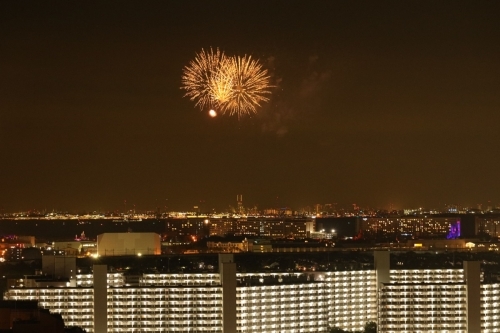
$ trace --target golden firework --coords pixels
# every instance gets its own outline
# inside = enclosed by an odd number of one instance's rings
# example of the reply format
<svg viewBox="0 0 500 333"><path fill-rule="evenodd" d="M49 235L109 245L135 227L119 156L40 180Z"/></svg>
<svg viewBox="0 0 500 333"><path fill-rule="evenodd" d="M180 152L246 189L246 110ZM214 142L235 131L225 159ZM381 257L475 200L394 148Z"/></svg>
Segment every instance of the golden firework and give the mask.
<svg viewBox="0 0 500 333"><path fill-rule="evenodd" d="M203 109L207 107L215 107L224 114L241 116L256 113L262 102L266 102L270 93L269 75L259 62L246 55L242 57L227 57L218 49L207 52L202 49L184 70L182 78L182 89L186 90L185 97L189 97L192 101L196 101L195 105Z"/></svg>
<svg viewBox="0 0 500 333"><path fill-rule="evenodd" d="M182 78L182 84L181 89L186 90L185 97L189 97L191 101L196 101L195 106L198 106L202 109L213 106L213 87L214 73L218 73L221 64L226 58L223 53L219 51L219 48L214 51L211 47L209 51L202 49L190 63L188 66L184 67Z"/></svg>
<svg viewBox="0 0 500 333"><path fill-rule="evenodd" d="M258 61L246 55L242 57L230 57L229 66L221 67L221 71L228 71L226 75L231 77L231 95L227 102L222 105L222 111L231 115L236 115L239 117L245 114L249 114L256 113L262 102L266 102L270 99L266 96L270 94L269 75L268 77L267 72Z"/></svg>
<svg viewBox="0 0 500 333"><path fill-rule="evenodd" d="M213 72L210 83L210 89L212 102L219 107L223 105L229 101L232 97L233 79L233 73L227 68L230 68L230 62L229 58L225 58L221 62L219 67L217 71Z"/></svg>

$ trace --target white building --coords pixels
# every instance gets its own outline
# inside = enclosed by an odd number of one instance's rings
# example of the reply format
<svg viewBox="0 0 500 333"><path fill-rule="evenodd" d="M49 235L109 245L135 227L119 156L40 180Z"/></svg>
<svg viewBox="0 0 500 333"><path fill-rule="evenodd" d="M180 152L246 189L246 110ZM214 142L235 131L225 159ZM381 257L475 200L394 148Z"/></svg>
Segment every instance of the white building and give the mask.
<svg viewBox="0 0 500 333"><path fill-rule="evenodd" d="M141 233L104 233L97 236L97 252L99 256L133 255L157 255L161 254L161 242L160 235L152 232L143 232Z"/></svg>
<svg viewBox="0 0 500 333"><path fill-rule="evenodd" d="M451 332L500 332L500 284L481 284L479 262L464 262L464 269L389 270L388 252L375 254L375 270L360 270L325 272L285 273L237 273L231 254L219 255L219 273L173 274L143 274L137 286L127 286L121 273L107 274L106 266L95 265L93 275L77 275L77 288L11 288L4 294L7 300L25 299L38 300L40 306L61 314L66 324L80 326L90 333L127 332L174 332L273 333L326 332L329 326L350 330L362 330L366 322L377 322L380 332L416 332L420 333Z"/></svg>

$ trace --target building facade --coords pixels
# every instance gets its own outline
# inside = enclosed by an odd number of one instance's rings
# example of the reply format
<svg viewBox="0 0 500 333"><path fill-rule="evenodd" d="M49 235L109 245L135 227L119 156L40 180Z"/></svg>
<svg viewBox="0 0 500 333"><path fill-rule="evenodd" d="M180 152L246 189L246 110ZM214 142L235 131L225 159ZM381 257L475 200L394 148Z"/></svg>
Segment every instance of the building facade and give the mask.
<svg viewBox="0 0 500 333"><path fill-rule="evenodd" d="M143 274L136 285L127 285L126 280L121 273L108 274L104 265L94 265L94 274L77 275L77 287L51 288L11 288L4 295L5 300L37 300L40 306L54 313L60 313L67 325L81 326L91 333L126 332L162 332L275 333L326 332L332 327L339 327L348 331L361 330L367 322L376 322L380 332L417 332L421 333L448 332L500 332L500 284L487 284L482 282L478 262L464 262L464 269L391 270L389 266L389 252L380 252L375 255L375 269L317 272L288 272L238 273L231 254L219 255L219 273L173 274Z"/></svg>
<svg viewBox="0 0 500 333"><path fill-rule="evenodd" d="M130 232L128 233L105 233L97 235L97 252L99 256L144 255L157 255L161 254L161 239L159 234L148 232Z"/></svg>
<svg viewBox="0 0 500 333"><path fill-rule="evenodd" d="M476 235L488 235L495 238L500 238L500 217L493 216L491 217L475 217L475 231Z"/></svg>
<svg viewBox="0 0 500 333"><path fill-rule="evenodd" d="M246 217L242 218L212 218L208 220L209 232L210 236L223 236L230 234L241 236L264 236L274 238L285 238L289 237L298 238L304 238L308 237L308 232L314 232L315 223L313 219L299 218L279 218L257 217Z"/></svg>
<svg viewBox="0 0 500 333"><path fill-rule="evenodd" d="M449 239L461 237L460 218L454 217L395 217L385 218L367 217L360 219L359 229L366 235L370 236L382 235L397 236L428 237L445 237Z"/></svg>

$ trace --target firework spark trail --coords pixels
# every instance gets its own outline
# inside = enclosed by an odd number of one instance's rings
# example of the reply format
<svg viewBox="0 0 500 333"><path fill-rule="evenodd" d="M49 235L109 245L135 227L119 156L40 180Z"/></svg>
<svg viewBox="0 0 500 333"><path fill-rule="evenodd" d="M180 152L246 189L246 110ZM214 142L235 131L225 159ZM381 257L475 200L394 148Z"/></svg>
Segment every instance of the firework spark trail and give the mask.
<svg viewBox="0 0 500 333"><path fill-rule="evenodd" d="M227 61L224 53L219 51L219 49L214 50L210 48L210 51L205 51L204 49L196 55L195 59L191 61L189 65L184 68L182 79L182 89L186 90L185 97L189 97L191 101L196 101L195 106L198 106L202 109L206 107L211 107L213 103L213 73L218 72L222 62L226 62Z"/></svg>
<svg viewBox="0 0 500 333"><path fill-rule="evenodd" d="M211 78L210 82L210 86L211 96L214 103L219 107L224 104L228 102L232 97L233 79L234 75L233 71L227 69L231 67L231 62L229 58L225 58L220 64L219 69L215 72L213 72Z"/></svg>
<svg viewBox="0 0 500 333"><path fill-rule="evenodd" d="M222 105L223 113L227 112L231 115L236 115L240 117L245 114L249 114L256 113L262 102L266 102L270 99L266 95L270 94L269 76L267 74L267 70L263 69L260 64L249 56L240 57L232 57L228 68L224 67L220 70L227 70L233 78L232 82L231 97L228 102Z"/></svg>
<svg viewBox="0 0 500 333"><path fill-rule="evenodd" d="M256 113L262 102L267 102L270 93L269 75L259 62L246 55L242 57L228 57L218 50L206 52L202 49L184 70L181 89L187 90L184 96L197 103L194 104L202 109L209 107L215 107L225 114L241 116Z"/></svg>

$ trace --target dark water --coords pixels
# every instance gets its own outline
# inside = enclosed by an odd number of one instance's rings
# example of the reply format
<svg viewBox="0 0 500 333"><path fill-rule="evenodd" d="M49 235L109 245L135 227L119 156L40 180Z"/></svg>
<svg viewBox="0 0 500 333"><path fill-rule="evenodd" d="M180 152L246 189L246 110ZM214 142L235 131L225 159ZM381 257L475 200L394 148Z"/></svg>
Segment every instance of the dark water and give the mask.
<svg viewBox="0 0 500 333"><path fill-rule="evenodd" d="M73 239L76 235L80 236L83 231L88 239L96 239L97 235L106 232L155 232L161 234L165 232L166 220L158 219L149 219L141 221L125 222L114 222L111 220L99 219L93 220L0 220L0 236L13 235L35 236L37 242L42 241L52 241Z"/></svg>

